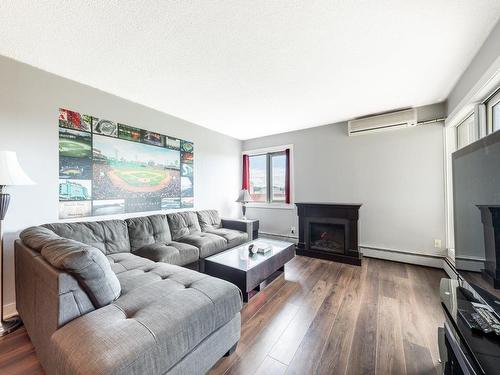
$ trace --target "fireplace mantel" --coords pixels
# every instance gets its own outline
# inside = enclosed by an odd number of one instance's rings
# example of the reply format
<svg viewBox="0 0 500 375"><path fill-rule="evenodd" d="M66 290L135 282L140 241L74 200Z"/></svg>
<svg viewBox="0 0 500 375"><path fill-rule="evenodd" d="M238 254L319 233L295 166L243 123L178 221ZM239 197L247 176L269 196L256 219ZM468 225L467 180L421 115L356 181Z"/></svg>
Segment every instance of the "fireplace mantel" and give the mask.
<svg viewBox="0 0 500 375"><path fill-rule="evenodd" d="M337 261L357 265L361 265L361 257L358 248L358 226L359 210L362 204L352 203L329 203L325 202L313 203L302 203L296 203L299 220L299 240L296 251L297 255L302 255ZM343 251L334 251L320 250L311 245L310 240L310 235L311 225L320 224L343 225L344 229L344 247Z"/></svg>

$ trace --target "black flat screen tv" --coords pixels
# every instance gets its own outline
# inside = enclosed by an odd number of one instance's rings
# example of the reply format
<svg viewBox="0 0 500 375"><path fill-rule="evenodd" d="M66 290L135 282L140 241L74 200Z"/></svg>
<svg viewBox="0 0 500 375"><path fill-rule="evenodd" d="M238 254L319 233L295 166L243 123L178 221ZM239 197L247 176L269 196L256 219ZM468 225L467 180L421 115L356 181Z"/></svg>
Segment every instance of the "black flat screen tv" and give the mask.
<svg viewBox="0 0 500 375"><path fill-rule="evenodd" d="M453 153L452 158L454 230L455 265L461 276L468 281L477 285L500 297L500 130L487 136Z"/></svg>

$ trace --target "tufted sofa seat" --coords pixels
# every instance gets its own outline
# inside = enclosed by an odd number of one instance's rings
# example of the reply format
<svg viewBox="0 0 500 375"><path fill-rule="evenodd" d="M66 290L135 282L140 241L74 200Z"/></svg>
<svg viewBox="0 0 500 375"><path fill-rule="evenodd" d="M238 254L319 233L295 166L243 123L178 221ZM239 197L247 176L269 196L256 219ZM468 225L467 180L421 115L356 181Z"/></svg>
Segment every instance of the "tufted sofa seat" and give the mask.
<svg viewBox="0 0 500 375"><path fill-rule="evenodd" d="M194 246L198 248L200 252L200 258L205 258L222 251L228 248L228 242L225 238L212 233L203 232L199 223L197 213L188 211L172 214L168 214L167 216L172 235L173 240L186 243Z"/></svg>
<svg viewBox="0 0 500 375"><path fill-rule="evenodd" d="M222 227L216 211L208 210L200 213L212 217L213 227L201 226L197 212L153 215L123 220L48 224L24 230L15 244L17 308L36 350L46 374L202 374L207 372L221 356L235 346L240 336L240 312L242 302L240 290L231 283L179 266L191 264L202 258L248 240L247 233ZM228 229L219 236L211 231Z"/></svg>
<svg viewBox="0 0 500 375"><path fill-rule="evenodd" d="M57 331L52 338L53 357L59 358L57 365L57 372L66 374L151 373L165 373L213 333L233 320L239 320L239 312L242 305L239 290L229 283L200 273L176 266L162 263L156 263L146 259L133 260L136 256L129 254L125 256L113 256L115 265L124 265L127 269L117 274L122 286L122 295L111 304L74 320Z"/></svg>
<svg viewBox="0 0 500 375"><path fill-rule="evenodd" d="M205 210L196 212L200 226L201 230L206 233L216 235L225 239L227 244L227 248L235 247L239 245L248 241L248 237L247 233L232 229L228 228L223 228L221 218L216 210Z"/></svg>

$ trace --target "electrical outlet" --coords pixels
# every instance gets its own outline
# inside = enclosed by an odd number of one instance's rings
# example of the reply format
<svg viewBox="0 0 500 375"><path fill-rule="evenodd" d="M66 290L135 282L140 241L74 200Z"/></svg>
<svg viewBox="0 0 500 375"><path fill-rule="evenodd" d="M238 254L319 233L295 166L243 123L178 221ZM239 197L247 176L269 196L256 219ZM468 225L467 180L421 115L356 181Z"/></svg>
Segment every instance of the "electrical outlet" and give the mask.
<svg viewBox="0 0 500 375"><path fill-rule="evenodd" d="M441 240L439 239L435 239L434 242L434 248L439 249L441 249Z"/></svg>
<svg viewBox="0 0 500 375"><path fill-rule="evenodd" d="M291 226L290 229L290 234L293 235L296 233L296 228L293 226Z"/></svg>

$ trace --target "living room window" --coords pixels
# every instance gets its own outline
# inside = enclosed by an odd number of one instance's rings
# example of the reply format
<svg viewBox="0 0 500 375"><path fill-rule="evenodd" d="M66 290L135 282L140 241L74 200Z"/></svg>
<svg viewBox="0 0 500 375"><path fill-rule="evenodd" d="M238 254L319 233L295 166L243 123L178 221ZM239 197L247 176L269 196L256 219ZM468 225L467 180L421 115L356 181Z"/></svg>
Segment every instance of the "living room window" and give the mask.
<svg viewBox="0 0 500 375"><path fill-rule="evenodd" d="M488 133L494 132L500 129L500 90L498 90L486 103L487 119L487 123Z"/></svg>
<svg viewBox="0 0 500 375"><path fill-rule="evenodd" d="M283 147L257 150L244 152L243 157L243 187L248 190L252 200L250 201L258 204L271 205L287 204L291 203L291 148L287 146Z"/></svg>
<svg viewBox="0 0 500 375"><path fill-rule="evenodd" d="M261 155L255 155L249 156L249 187L248 189L253 202L266 202L267 200L268 181L267 174L268 176L267 167L267 154Z"/></svg>
<svg viewBox="0 0 500 375"><path fill-rule="evenodd" d="M457 149L464 147L477 140L477 133L475 130L475 125L474 116L475 115L471 114L461 123L457 127Z"/></svg>
<svg viewBox="0 0 500 375"><path fill-rule="evenodd" d="M286 191L285 193L286 186L285 182L286 176L286 156L285 152L280 152L276 153L268 154L270 166L270 202L286 202Z"/></svg>

